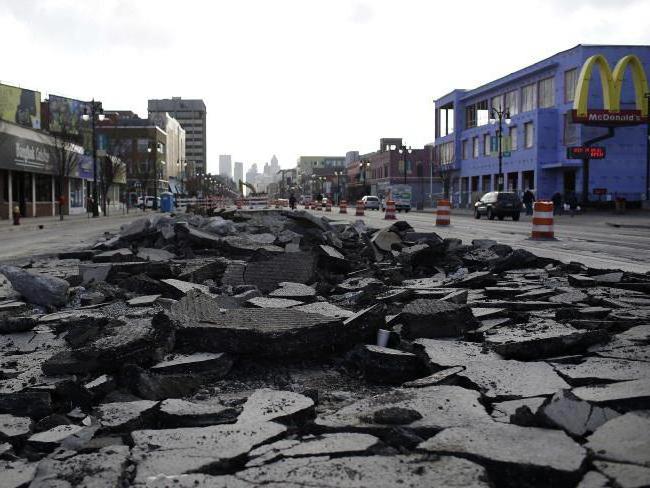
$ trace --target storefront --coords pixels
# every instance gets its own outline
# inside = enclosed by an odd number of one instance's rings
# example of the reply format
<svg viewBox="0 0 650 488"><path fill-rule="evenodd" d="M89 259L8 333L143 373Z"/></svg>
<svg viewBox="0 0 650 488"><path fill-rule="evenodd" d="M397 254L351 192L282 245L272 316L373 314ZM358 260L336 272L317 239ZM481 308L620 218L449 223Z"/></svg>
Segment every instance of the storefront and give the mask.
<svg viewBox="0 0 650 488"><path fill-rule="evenodd" d="M66 171L57 156L56 143L52 137L44 133L0 120L0 219L11 219L14 206L18 208L23 217L40 217L57 215L58 209L58 198L61 193L66 196L64 207L64 214L84 213L87 194L85 181L92 180L93 172L92 164L88 164L87 158L83 156L81 148L70 146L64 154L69 155L74 151L78 156L67 157ZM63 180L63 192L59 189Z"/></svg>

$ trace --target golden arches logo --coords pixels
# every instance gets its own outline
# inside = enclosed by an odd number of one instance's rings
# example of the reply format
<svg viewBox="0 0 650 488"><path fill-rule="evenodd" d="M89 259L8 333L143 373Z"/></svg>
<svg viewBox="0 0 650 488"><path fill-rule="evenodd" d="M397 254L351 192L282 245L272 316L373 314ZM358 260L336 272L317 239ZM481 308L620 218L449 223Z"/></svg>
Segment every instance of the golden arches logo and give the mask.
<svg viewBox="0 0 650 488"><path fill-rule="evenodd" d="M605 57L601 55L593 55L586 60L581 70L576 88L576 94L573 107L574 120L580 122L600 124L632 124L644 122L643 118L648 116L647 106L644 99L648 89L647 77L642 63L636 55L627 55L619 60L612 71ZM603 100L603 109L595 111L588 108L589 88L594 66L598 67L602 86ZM621 95L623 82L628 65L630 68L635 91L635 97L636 111L627 110L621 111Z"/></svg>

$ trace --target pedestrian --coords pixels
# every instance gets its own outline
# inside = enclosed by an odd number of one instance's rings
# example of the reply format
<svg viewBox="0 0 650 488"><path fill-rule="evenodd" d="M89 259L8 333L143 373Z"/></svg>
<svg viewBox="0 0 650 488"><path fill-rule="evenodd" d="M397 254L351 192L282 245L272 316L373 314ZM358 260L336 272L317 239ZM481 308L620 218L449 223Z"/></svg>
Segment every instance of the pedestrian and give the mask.
<svg viewBox="0 0 650 488"><path fill-rule="evenodd" d="M570 217L574 217L576 210L578 206L577 198L575 194L575 192L571 192L567 195L566 199L566 203L568 204L570 212Z"/></svg>
<svg viewBox="0 0 650 488"><path fill-rule="evenodd" d="M552 197L553 207L553 214L556 215L562 215L563 211L563 198L560 192L556 192Z"/></svg>
<svg viewBox="0 0 650 488"><path fill-rule="evenodd" d="M527 189L524 194L522 200L525 206L526 210L526 215L533 215L533 204L535 200L534 195L530 189Z"/></svg>
<svg viewBox="0 0 650 488"><path fill-rule="evenodd" d="M291 193L289 199L289 204L291 209L294 210L296 209L296 199L293 193Z"/></svg>

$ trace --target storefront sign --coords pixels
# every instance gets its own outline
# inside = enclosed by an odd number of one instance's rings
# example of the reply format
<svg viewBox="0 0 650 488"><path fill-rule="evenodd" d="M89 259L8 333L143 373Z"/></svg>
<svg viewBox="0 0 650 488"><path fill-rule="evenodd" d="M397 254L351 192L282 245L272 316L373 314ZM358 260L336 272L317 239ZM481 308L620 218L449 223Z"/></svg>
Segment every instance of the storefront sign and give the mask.
<svg viewBox="0 0 650 488"><path fill-rule="evenodd" d="M636 125L648 122L648 114L644 96L648 91L648 84L646 75L643 65L638 57L634 55L627 55L619 60L612 71L605 57L601 55L595 55L588 58L582 67L576 88L573 110L571 111L572 121L586 125L605 126L615 126ZM603 102L603 109L591 109L588 105L590 83L594 66L598 67L602 86ZM635 91L635 110L621 110L621 94L626 71L629 66Z"/></svg>
<svg viewBox="0 0 650 488"><path fill-rule="evenodd" d="M606 157L606 151L605 147L595 146L578 146L574 147L567 147L567 159L602 159Z"/></svg>

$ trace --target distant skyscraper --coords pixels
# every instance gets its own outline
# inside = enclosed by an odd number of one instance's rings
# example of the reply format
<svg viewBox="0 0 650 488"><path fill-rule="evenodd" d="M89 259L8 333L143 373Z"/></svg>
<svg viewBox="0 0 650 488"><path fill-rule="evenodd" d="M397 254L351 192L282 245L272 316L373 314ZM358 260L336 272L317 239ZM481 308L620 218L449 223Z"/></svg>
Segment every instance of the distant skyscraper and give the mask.
<svg viewBox="0 0 650 488"><path fill-rule="evenodd" d="M234 165L234 180L236 184L240 181L238 180L244 180L244 174L243 169L244 167L243 162L235 162Z"/></svg>
<svg viewBox="0 0 650 488"><path fill-rule="evenodd" d="M228 178L232 178L232 162L231 155L219 155L219 175Z"/></svg>
<svg viewBox="0 0 650 488"><path fill-rule="evenodd" d="M186 133L186 143L185 157L191 171L199 171L205 174L207 162L207 144L206 107L204 101L199 99L183 99L180 97L173 97L169 99L148 100L148 111L150 115L162 114L167 113L178 121Z"/></svg>

